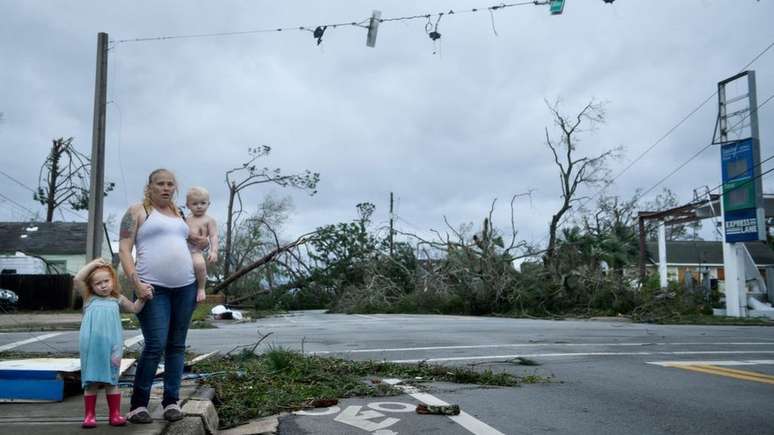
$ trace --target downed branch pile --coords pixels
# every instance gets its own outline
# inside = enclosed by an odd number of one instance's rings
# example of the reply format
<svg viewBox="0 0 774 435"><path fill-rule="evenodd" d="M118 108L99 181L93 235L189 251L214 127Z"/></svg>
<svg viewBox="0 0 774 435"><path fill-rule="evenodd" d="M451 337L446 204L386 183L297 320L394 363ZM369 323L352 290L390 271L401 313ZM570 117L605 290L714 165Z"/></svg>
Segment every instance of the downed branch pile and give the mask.
<svg viewBox="0 0 774 435"><path fill-rule="evenodd" d="M496 373L490 370L478 371L468 367L446 367L421 363L405 364L371 361L352 361L335 358L306 355L279 347L275 347L260 355L248 351L202 362L194 367L195 371L201 373L226 372L226 375L206 377L202 382L214 388L216 392L215 402L222 428L231 427L252 419L310 407L314 401L360 396L383 396L400 394L399 390L383 382L364 382L375 377L385 377L429 381L438 381L499 386L517 386L523 383L546 382L545 378L535 375L521 377L506 373Z"/></svg>

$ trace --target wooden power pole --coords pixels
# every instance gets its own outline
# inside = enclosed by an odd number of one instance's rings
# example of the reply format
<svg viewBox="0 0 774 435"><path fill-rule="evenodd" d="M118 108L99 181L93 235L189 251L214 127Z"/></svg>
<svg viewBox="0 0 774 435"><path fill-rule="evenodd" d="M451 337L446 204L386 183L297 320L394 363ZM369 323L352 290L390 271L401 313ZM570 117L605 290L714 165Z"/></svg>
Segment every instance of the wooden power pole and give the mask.
<svg viewBox="0 0 774 435"><path fill-rule="evenodd" d="M108 33L100 32L98 36L95 85L93 131L92 141L89 203L87 233L87 247L86 251L87 261L101 256L102 251L104 182L105 138L107 81L108 37Z"/></svg>

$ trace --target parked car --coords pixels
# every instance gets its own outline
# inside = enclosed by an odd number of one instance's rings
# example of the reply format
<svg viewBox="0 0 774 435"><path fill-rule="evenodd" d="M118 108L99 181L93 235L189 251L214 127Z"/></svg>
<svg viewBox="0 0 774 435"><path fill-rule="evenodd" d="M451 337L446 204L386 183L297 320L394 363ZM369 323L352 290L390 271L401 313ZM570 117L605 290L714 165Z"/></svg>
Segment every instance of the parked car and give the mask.
<svg viewBox="0 0 774 435"><path fill-rule="evenodd" d="M8 313L15 312L17 308L19 298L17 294L11 290L5 289L0 288L0 314L4 313Z"/></svg>

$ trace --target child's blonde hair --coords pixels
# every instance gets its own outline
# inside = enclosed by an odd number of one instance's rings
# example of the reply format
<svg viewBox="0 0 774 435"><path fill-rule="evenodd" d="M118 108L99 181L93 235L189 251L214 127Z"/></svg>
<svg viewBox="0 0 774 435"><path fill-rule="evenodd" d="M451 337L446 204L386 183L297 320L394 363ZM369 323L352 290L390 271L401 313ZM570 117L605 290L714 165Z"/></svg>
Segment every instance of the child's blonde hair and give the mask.
<svg viewBox="0 0 774 435"><path fill-rule="evenodd" d="M205 198L209 202L210 197L209 196L209 192L203 187L194 186L196 187L190 187L186 195L186 203L188 203L194 198Z"/></svg>
<svg viewBox="0 0 774 435"><path fill-rule="evenodd" d="M94 268L85 279L85 290L83 295L83 299L86 300L92 297L95 293L92 287L92 279L95 273L101 270L107 271L111 276L113 284L110 295L115 298L119 298L121 294L121 290L116 271L111 265L103 265Z"/></svg>

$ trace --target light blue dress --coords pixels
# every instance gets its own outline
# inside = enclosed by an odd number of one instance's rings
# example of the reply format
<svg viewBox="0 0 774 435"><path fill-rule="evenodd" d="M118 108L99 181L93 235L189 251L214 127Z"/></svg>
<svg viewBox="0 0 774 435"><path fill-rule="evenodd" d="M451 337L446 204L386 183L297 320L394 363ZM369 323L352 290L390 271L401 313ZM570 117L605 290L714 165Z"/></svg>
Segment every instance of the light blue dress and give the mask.
<svg viewBox="0 0 774 435"><path fill-rule="evenodd" d="M92 295L84 307L84 314L80 330L79 343L82 388L86 388L88 384L97 382L117 385L120 365L123 352L123 336L118 299L111 297L103 297Z"/></svg>

